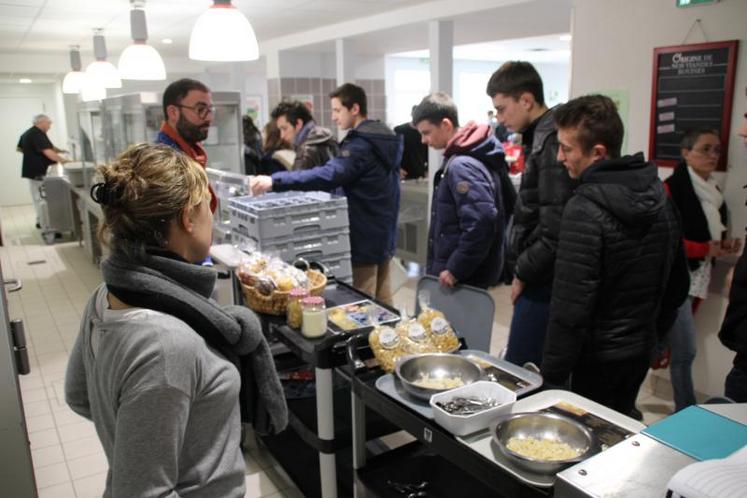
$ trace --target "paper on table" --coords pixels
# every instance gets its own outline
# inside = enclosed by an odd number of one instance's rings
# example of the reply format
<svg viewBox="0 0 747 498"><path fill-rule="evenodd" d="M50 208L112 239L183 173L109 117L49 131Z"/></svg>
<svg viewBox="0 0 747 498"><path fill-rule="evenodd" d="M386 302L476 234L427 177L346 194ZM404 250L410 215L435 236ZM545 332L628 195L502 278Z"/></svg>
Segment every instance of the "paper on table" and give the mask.
<svg viewBox="0 0 747 498"><path fill-rule="evenodd" d="M667 486L673 493L672 497L702 498L742 498L747 496L747 445L726 458L710 460L694 463L683 468L674 475Z"/></svg>

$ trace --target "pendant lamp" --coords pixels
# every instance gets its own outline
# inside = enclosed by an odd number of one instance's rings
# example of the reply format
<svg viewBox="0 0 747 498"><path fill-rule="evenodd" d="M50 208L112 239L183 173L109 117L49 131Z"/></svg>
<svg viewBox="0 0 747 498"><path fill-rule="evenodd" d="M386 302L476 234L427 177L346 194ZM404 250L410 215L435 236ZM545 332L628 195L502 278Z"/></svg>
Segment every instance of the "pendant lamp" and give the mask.
<svg viewBox="0 0 747 498"><path fill-rule="evenodd" d="M86 71L83 75L83 78L80 93L81 100L84 102L100 101L106 98L106 88L102 86L98 80L90 76Z"/></svg>
<svg viewBox="0 0 747 498"><path fill-rule="evenodd" d="M70 55L70 62L72 70L67 73L64 78L62 88L62 92L65 94L79 94L82 87L85 75L81 70L81 60L79 48L76 44L75 46L71 46Z"/></svg>
<svg viewBox="0 0 747 498"><path fill-rule="evenodd" d="M230 0L213 0L213 5L198 18L191 32L189 48L189 58L194 60L223 62L246 61L257 60L259 56L259 51L254 31L246 16L232 5Z"/></svg>
<svg viewBox="0 0 747 498"><path fill-rule="evenodd" d="M157 50L146 43L148 36L145 12L143 8L144 2L132 1L133 8L130 12L130 18L131 36L134 43L126 47L120 56L118 63L119 72L122 79L133 80L166 80L166 72L163 60Z"/></svg>
<svg viewBox="0 0 747 498"><path fill-rule="evenodd" d="M92 78L105 88L122 88L121 79L118 70L114 65L107 61L107 54L105 41L100 28L94 31L93 43L94 41L94 53L96 60L88 65L86 69L86 74Z"/></svg>

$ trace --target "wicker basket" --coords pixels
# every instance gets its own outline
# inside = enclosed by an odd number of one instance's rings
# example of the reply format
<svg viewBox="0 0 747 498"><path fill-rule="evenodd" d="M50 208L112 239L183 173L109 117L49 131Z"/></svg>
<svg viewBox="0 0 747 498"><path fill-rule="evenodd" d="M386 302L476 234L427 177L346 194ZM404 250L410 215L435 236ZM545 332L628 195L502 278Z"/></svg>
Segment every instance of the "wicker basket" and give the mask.
<svg viewBox="0 0 747 498"><path fill-rule="evenodd" d="M254 311L266 314L275 315L284 315L286 312L289 292L276 290L270 295L264 295L260 293L253 287L241 283L244 296L248 307ZM310 295L322 296L327 282L326 276L322 273L315 270L308 270L307 275L310 286L309 291Z"/></svg>

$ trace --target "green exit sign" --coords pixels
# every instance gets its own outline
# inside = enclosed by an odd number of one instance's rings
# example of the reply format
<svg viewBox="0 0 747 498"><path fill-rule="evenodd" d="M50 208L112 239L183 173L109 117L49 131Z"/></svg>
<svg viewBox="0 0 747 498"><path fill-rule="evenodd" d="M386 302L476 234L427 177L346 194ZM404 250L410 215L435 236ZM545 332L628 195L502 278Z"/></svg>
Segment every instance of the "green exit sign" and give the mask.
<svg viewBox="0 0 747 498"><path fill-rule="evenodd" d="M711 4L719 2L717 0L676 0L677 7L687 7L695 5Z"/></svg>

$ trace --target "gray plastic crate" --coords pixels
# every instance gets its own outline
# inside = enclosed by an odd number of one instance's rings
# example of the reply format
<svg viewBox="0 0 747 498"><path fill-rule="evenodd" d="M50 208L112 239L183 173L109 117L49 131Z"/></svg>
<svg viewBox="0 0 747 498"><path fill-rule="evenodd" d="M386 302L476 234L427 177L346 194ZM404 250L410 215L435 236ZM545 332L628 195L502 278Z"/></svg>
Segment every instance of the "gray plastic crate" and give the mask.
<svg viewBox="0 0 747 498"><path fill-rule="evenodd" d="M298 231L292 235L270 239L258 240L240 229L232 228L233 237L233 243L255 248L265 253L276 253L283 261L291 262L300 256L305 258L310 254L315 256L320 255L349 253L351 248L350 244L349 231L347 227L319 231L312 227L310 229Z"/></svg>
<svg viewBox="0 0 747 498"><path fill-rule="evenodd" d="M335 276L337 280L343 281L347 283L352 283L352 265L350 253L344 254L334 254L313 258L306 258L312 261L317 261L325 265L331 274Z"/></svg>
<svg viewBox="0 0 747 498"><path fill-rule="evenodd" d="M299 232L314 230L325 230L348 227L347 198L323 192L285 192L283 193L271 193L256 197L237 197L229 200L229 214L232 227L259 241L293 235Z"/></svg>

